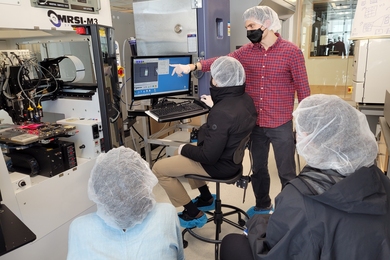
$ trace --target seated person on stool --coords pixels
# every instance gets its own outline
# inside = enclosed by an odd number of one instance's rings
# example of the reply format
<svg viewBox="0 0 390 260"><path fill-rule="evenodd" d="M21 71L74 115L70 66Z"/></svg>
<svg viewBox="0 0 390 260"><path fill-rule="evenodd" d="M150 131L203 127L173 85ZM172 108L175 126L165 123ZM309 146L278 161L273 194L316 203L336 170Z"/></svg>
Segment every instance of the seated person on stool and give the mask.
<svg viewBox="0 0 390 260"><path fill-rule="evenodd" d="M176 210L170 203L156 203L153 194L153 188L158 182L156 177L151 171L147 162L143 160L139 154L129 148L119 147L99 155L91 172L88 187L89 198L97 204L97 212L78 217L71 224L69 232L68 254L67 259L165 259L173 260L184 259L182 239Z"/></svg>
<svg viewBox="0 0 390 260"><path fill-rule="evenodd" d="M388 259L390 254L390 179L375 165L378 149L376 140L368 125L365 115L337 96L318 94L303 99L293 114L296 128L297 151L306 160L307 164L298 176L289 183L276 198L276 207L273 215L256 215L247 222L248 236L237 234L229 234L223 238L221 248L221 260L238 259L330 259Z"/></svg>
<svg viewBox="0 0 390 260"><path fill-rule="evenodd" d="M200 195L192 201L178 178L187 174L195 174L210 177L228 178L235 175L243 166L234 163L233 155L240 143L252 130L255 125L257 113L253 101L245 91L245 72L240 62L231 57L223 56L214 61L211 67L211 86L210 90L211 96L202 96L202 100L211 108L207 118L207 122L201 126L198 132L198 141L197 146L189 144L181 145L178 150L178 155L163 159L155 163L152 169L158 179L160 184L165 190L174 207L184 206L184 211L178 214L181 226L185 228L201 227L207 222L207 218L202 210L212 210L215 206L214 199L209 190L206 182L192 179L187 179L192 189L198 188Z"/></svg>

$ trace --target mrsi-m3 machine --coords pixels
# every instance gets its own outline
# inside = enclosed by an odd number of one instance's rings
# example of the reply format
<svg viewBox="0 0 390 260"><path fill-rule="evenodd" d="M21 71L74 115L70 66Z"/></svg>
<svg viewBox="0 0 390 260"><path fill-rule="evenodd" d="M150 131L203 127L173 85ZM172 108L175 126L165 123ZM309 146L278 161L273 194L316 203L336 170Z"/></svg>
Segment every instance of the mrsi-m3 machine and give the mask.
<svg viewBox="0 0 390 260"><path fill-rule="evenodd" d="M87 197L87 182L96 158L100 153L122 144L122 120L120 110L120 90L118 82L116 55L109 0L69 0L38 1L32 0L0 0L0 8L2 12L0 19L0 115L3 120L0 126L0 145L4 154L0 159L0 187L4 204L34 232L37 239L33 242L3 255L0 259L35 259L66 258L67 250L68 227L72 220L80 215L95 211L95 206ZM22 17L34 17L34 22Z"/></svg>

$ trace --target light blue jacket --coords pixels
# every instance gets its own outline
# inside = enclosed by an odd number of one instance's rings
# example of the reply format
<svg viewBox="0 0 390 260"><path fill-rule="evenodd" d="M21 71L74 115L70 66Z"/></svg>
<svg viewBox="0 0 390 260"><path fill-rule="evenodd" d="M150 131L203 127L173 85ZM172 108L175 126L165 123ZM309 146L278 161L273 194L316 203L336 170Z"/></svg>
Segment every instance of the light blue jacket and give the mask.
<svg viewBox="0 0 390 260"><path fill-rule="evenodd" d="M176 210L171 204L165 203L156 203L155 207L147 216L143 222L125 231L119 229L115 229L109 226L95 213L88 214L77 218L71 223L69 234L68 253L67 260L86 260L90 259L97 260L101 259L112 260L144 260L148 259L180 260L184 259L181 231Z"/></svg>

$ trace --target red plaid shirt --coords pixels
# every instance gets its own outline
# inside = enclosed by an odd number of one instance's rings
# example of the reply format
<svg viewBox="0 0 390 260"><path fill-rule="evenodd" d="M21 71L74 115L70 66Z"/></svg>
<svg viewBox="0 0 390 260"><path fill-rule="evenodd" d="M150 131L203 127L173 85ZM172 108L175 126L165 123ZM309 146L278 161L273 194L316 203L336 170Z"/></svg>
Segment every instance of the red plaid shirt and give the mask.
<svg viewBox="0 0 390 260"><path fill-rule="evenodd" d="M310 95L310 91L304 58L301 50L291 42L282 39L277 32L278 40L267 50L259 43L255 44L249 43L227 55L235 58L240 61L244 68L246 73L246 91L252 98L258 113L257 122L256 124L261 127L275 128L291 120L294 106L295 91L299 102L306 97ZM201 61L202 67L202 71L209 71L212 63L217 57Z"/></svg>

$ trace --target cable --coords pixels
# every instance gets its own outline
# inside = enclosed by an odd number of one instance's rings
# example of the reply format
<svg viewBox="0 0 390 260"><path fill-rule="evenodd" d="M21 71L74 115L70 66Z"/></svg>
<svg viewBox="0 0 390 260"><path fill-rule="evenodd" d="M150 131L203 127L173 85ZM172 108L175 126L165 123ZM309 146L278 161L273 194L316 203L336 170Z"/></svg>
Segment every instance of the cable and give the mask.
<svg viewBox="0 0 390 260"><path fill-rule="evenodd" d="M137 145L136 141L133 134L133 129L131 126L130 131L130 135L133 142L134 149L140 154L141 154L141 152L139 148L139 145Z"/></svg>
<svg viewBox="0 0 390 260"><path fill-rule="evenodd" d="M127 105L128 104L124 101L123 100L121 96L122 96L122 94L123 86L120 90L119 96L120 94L119 99L123 104Z"/></svg>
<svg viewBox="0 0 390 260"><path fill-rule="evenodd" d="M111 118L109 118L111 123L115 123L119 117L121 113L117 108L116 109L114 105L111 107L113 108L117 111L117 115L113 118L109 117Z"/></svg>
<svg viewBox="0 0 390 260"><path fill-rule="evenodd" d="M161 153L166 147L167 146L163 146L159 152L156 157L153 161L154 163L158 161L157 160L161 158L166 155L167 154L165 154L160 157Z"/></svg>
<svg viewBox="0 0 390 260"><path fill-rule="evenodd" d="M144 141L144 139L142 135L136 130L134 126L131 126L131 127L138 135L142 140L140 141Z"/></svg>
<svg viewBox="0 0 390 260"><path fill-rule="evenodd" d="M130 38L128 38L124 40L122 47L122 66L124 69L124 78L126 78L126 73L125 52L125 48L126 42L129 42ZM125 100L126 110L128 107L128 97L127 88L127 84L126 84L128 80L125 80L123 83L122 88L125 88Z"/></svg>
<svg viewBox="0 0 390 260"><path fill-rule="evenodd" d="M129 107L129 109L130 111L134 102L133 98Z"/></svg>
<svg viewBox="0 0 390 260"><path fill-rule="evenodd" d="M9 80L10 72L10 67L8 66L6 67L5 78L5 82L3 83L3 87L2 91L5 97L11 100L15 98L15 97L12 96L8 94L6 90L8 89L8 87L7 89Z"/></svg>

